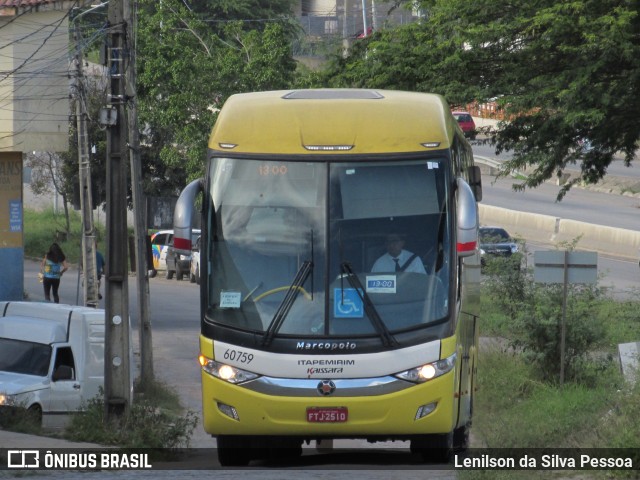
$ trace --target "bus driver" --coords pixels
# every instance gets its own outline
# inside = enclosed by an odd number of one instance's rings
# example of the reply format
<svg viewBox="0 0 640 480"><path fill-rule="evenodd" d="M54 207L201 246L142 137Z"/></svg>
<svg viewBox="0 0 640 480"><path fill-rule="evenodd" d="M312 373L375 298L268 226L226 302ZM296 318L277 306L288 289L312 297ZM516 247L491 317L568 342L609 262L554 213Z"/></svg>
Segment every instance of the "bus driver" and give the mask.
<svg viewBox="0 0 640 480"><path fill-rule="evenodd" d="M418 255L404 249L405 240L398 234L389 234L386 239L386 244L387 252L377 259L372 268L372 272L410 272L426 274L424 266L421 259Z"/></svg>

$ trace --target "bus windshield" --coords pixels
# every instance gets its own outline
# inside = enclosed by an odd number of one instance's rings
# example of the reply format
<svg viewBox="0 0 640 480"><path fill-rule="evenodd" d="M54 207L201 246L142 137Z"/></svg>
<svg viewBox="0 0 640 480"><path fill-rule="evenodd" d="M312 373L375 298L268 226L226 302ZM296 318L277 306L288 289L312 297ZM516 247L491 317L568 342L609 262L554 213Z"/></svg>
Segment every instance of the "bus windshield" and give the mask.
<svg viewBox="0 0 640 480"><path fill-rule="evenodd" d="M449 314L450 254L450 175L444 158L422 158L413 160L332 162L276 161L218 158L212 161L208 178L214 212L208 220L211 234L208 255L212 266L208 283L206 321L262 334L265 342L278 335L303 337L362 336L379 336L392 342L394 332L423 327L442 321Z"/></svg>

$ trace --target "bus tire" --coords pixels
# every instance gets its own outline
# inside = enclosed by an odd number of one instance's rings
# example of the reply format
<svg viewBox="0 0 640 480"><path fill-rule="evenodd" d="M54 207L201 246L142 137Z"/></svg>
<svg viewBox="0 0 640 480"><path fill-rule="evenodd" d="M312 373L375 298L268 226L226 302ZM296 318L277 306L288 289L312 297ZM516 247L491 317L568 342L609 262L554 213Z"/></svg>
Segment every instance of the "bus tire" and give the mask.
<svg viewBox="0 0 640 480"><path fill-rule="evenodd" d="M462 452L466 450L469 445L469 441L470 425L469 424L456 428L453 433L453 450L457 452Z"/></svg>
<svg viewBox="0 0 640 480"><path fill-rule="evenodd" d="M217 447L218 459L221 466L247 466L251 460L251 447L244 442L243 443L242 437L232 436L217 436Z"/></svg>
<svg viewBox="0 0 640 480"><path fill-rule="evenodd" d="M268 449L268 461L272 464L286 464L302 456L302 440L284 437L276 437L271 439L270 438Z"/></svg>
<svg viewBox="0 0 640 480"><path fill-rule="evenodd" d="M453 431L446 434L435 434L423 435L413 438L410 443L410 448L412 453L421 455L424 463L449 463L453 450Z"/></svg>

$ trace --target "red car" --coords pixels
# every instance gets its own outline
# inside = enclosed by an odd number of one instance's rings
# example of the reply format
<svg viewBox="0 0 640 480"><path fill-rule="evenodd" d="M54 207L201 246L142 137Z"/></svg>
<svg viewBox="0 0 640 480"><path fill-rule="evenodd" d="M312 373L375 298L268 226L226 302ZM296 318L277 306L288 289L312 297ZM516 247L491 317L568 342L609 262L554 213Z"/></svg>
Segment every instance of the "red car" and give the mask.
<svg viewBox="0 0 640 480"><path fill-rule="evenodd" d="M453 111L452 114L459 124L465 136L473 140L475 139L476 135L476 128L475 123L472 117L468 112L458 111Z"/></svg>

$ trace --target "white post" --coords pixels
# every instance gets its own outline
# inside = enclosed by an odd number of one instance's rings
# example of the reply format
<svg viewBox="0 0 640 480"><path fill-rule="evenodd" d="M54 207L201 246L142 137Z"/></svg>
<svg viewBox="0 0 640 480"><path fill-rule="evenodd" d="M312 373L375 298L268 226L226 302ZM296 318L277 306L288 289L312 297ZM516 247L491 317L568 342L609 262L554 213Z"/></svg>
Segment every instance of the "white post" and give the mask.
<svg viewBox="0 0 640 480"><path fill-rule="evenodd" d="M366 0L362 0L362 6L363 26L363 33L364 37L367 37L367 23L366 4Z"/></svg>

